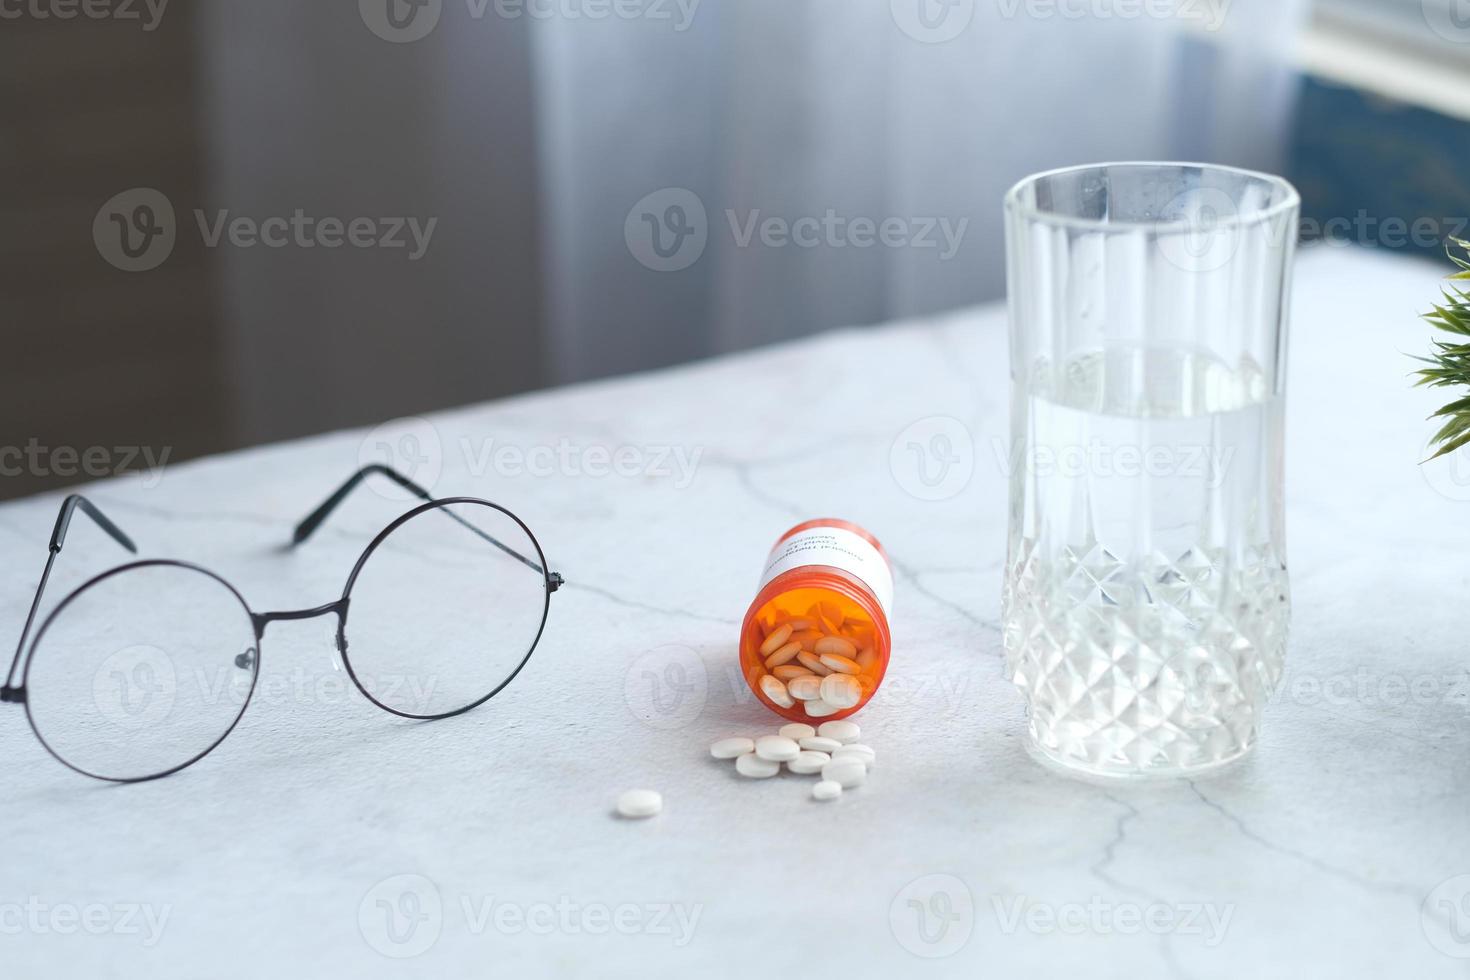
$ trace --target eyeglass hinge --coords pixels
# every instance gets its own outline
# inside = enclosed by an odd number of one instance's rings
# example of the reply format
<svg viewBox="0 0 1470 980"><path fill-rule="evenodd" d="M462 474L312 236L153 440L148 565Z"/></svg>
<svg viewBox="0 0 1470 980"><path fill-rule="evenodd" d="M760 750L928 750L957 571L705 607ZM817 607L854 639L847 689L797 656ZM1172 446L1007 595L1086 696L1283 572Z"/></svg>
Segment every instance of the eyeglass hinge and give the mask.
<svg viewBox="0 0 1470 980"><path fill-rule="evenodd" d="M548 591L554 593L566 582L560 573L555 572L551 572L548 576Z"/></svg>
<svg viewBox="0 0 1470 980"><path fill-rule="evenodd" d="M8 686L0 686L0 702L9 703L25 703L26 699L26 693L23 687L13 687Z"/></svg>

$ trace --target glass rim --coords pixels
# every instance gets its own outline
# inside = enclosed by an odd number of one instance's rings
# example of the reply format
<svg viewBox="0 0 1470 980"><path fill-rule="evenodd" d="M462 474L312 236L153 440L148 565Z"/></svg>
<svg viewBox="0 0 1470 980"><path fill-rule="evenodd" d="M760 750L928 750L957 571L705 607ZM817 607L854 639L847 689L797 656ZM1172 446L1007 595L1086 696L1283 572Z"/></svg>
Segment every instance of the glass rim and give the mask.
<svg viewBox="0 0 1470 980"><path fill-rule="evenodd" d="M24 705L28 725L45 750L62 765L80 774L111 783L139 783L166 777L189 767L209 755L223 743L240 723L252 699L260 676L259 636L255 632L253 614L240 592L218 573L189 561L165 558L154 558L128 562L100 572L78 586L51 610L30 642L22 673L22 685L28 692ZM219 584L238 602L254 639L255 656L251 665L251 685L229 725L209 746L186 760L160 771L138 776L115 776L95 772L68 758L46 739L36 718L31 673L41 651L41 641L70 605L95 587L129 572L159 568L197 573Z"/></svg>
<svg viewBox="0 0 1470 980"><path fill-rule="evenodd" d="M1196 231L1198 225L1187 220L1165 221L1132 221L1076 217L1041 208L1022 200L1025 194L1045 180L1093 171L1143 169L1183 171L1192 170L1255 180L1281 193L1281 199L1267 206L1236 213L1215 220L1211 225L1212 232L1267 224L1300 207L1301 199L1297 188L1284 177L1266 172L1219 164L1183 161L1120 160L1066 166L1028 175L1012 186L1004 196L1005 213L1036 223L1060 228L1106 232L1126 232L1149 231L1161 234L1186 233Z"/></svg>
<svg viewBox="0 0 1470 980"><path fill-rule="evenodd" d="M350 660L347 632L352 606L352 592L361 573L382 544L397 530L419 516L437 509L447 509L451 505L476 505L486 507L510 519L526 536L533 546L544 579L549 582L550 573L547 559L536 536L522 519L503 505L482 498L464 497L447 497L425 502L404 513L381 530L361 553L344 586L341 601L343 605L338 620L337 643L343 666L360 693L371 703L385 712L412 720L440 720L466 713L486 703L507 687L529 663L544 633L549 616L551 589L542 589L540 620L535 634L514 668L488 692L463 706L440 713L428 714L409 712L386 704L371 692L359 678Z"/></svg>

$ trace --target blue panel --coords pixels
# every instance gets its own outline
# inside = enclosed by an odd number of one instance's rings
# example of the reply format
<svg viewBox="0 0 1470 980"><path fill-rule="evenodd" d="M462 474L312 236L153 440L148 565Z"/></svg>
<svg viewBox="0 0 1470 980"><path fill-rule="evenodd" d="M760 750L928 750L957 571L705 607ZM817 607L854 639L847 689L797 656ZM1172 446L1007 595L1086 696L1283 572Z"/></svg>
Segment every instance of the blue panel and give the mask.
<svg viewBox="0 0 1470 980"><path fill-rule="evenodd" d="M1326 237L1395 250L1438 253L1448 235L1470 236L1470 122L1309 77L1304 81L1289 174L1302 193L1304 238Z"/></svg>

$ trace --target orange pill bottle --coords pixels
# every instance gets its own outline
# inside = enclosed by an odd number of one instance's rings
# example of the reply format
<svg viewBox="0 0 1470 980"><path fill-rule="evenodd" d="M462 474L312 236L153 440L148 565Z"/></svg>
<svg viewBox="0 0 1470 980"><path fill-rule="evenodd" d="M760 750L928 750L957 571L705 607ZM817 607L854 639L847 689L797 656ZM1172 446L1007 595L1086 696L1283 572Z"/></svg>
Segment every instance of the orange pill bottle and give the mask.
<svg viewBox="0 0 1470 980"><path fill-rule="evenodd" d="M742 623L739 654L743 676L758 699L773 711L790 720L813 724L845 718L859 711L879 688L889 663L892 642L889 622L894 586L892 568L878 539L859 526L843 520L825 518L800 523L781 536L769 552L755 597Z"/></svg>

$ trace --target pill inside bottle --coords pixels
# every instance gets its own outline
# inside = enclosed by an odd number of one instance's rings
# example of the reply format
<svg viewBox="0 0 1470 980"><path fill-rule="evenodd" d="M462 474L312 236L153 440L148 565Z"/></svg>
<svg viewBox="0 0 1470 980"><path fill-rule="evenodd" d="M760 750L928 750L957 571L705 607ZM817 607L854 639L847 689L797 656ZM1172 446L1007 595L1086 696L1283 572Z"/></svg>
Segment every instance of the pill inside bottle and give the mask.
<svg viewBox="0 0 1470 980"><path fill-rule="evenodd" d="M767 558L755 600L751 603L742 625L740 648L741 672L759 700L778 714L793 721L835 720L858 712L876 692L886 672L891 652L890 616L893 590L892 569L878 540L856 524L826 517L797 525L779 538Z"/></svg>

